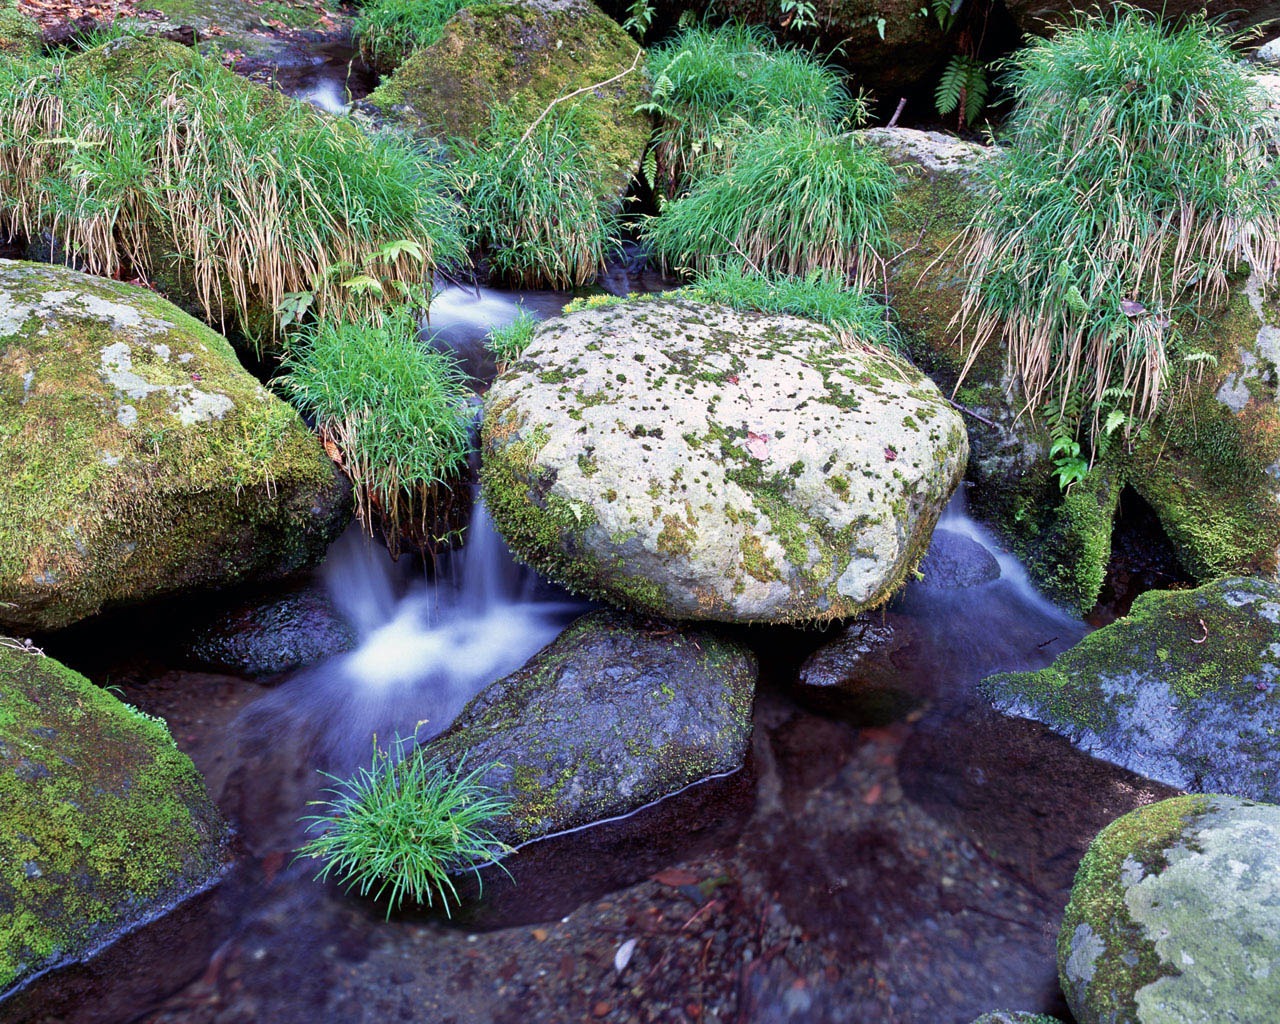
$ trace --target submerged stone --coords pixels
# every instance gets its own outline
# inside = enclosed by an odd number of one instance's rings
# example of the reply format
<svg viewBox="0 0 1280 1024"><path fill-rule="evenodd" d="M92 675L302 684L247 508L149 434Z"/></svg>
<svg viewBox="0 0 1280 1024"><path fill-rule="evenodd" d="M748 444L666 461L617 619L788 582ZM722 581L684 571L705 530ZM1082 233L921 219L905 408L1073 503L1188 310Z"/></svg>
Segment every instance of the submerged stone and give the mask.
<svg viewBox="0 0 1280 1024"><path fill-rule="evenodd" d="M485 401L482 484L495 523L518 557L574 590L652 614L688 619L782 622L844 618L885 602L920 561L938 516L964 471L968 448L964 425L935 387L908 363L884 351L847 351L828 328L796 317L753 314L690 301L648 300L614 303L542 323L521 359L497 380Z"/></svg>
<svg viewBox="0 0 1280 1024"><path fill-rule="evenodd" d="M961 532L939 528L934 531L926 555L919 568L922 586L928 589L945 590L963 589L978 586L999 579L1001 572L998 561L982 544Z"/></svg>
<svg viewBox="0 0 1280 1024"><path fill-rule="evenodd" d="M621 199L638 167L652 128L648 117L635 109L646 100L648 88L637 43L589 0L509 0L462 9L445 25L439 41L414 53L368 99L368 104L399 126L430 135L474 140L489 126L491 111L503 107L522 129L547 113L554 103L562 114L571 110L593 152L602 198Z"/></svg>
<svg viewBox="0 0 1280 1024"><path fill-rule="evenodd" d="M902 616L877 614L871 619L858 619L848 625L839 638L817 650L801 666L795 689L800 699L822 713L839 717L861 726L880 726L905 719L914 711L928 702L929 695L920 691L911 674L902 668L909 660L913 638L913 621Z"/></svg>
<svg viewBox="0 0 1280 1024"><path fill-rule="evenodd" d="M229 863L228 832L205 792L203 781L186 755L178 750L163 723L129 707L53 659L0 646L0 995L46 969L84 959L121 935L210 886Z"/></svg>
<svg viewBox="0 0 1280 1024"><path fill-rule="evenodd" d="M1280 807L1222 796L1180 796L1135 810L1107 826L1094 841L1079 868L1057 943L1061 985L1079 1024L1169 1024L1194 1021L1259 1022L1274 1020L1280 1001Z"/></svg>
<svg viewBox="0 0 1280 1024"><path fill-rule="evenodd" d="M0 260L0 622L12 628L43 631L64 627L103 608L193 589L280 576L318 559L350 516L349 490L299 416L243 370L225 339L147 290L79 273L66 268Z"/></svg>
<svg viewBox="0 0 1280 1024"><path fill-rule="evenodd" d="M492 825L495 836L509 843L523 842L626 814L703 779L740 768L747 753L757 669L754 657L743 647L705 630L683 629L602 610L582 617L522 668L489 686L468 704L448 731L425 746L425 755L474 768L488 765L482 781L513 801L509 814Z"/></svg>
<svg viewBox="0 0 1280 1024"><path fill-rule="evenodd" d="M1040 672L994 675L981 685L1000 711L1046 723L1089 754L1182 789L1280 801L1280 628L1280 586L1264 580L1233 578L1188 591L1147 592L1135 601L1130 616L1096 631Z"/></svg>

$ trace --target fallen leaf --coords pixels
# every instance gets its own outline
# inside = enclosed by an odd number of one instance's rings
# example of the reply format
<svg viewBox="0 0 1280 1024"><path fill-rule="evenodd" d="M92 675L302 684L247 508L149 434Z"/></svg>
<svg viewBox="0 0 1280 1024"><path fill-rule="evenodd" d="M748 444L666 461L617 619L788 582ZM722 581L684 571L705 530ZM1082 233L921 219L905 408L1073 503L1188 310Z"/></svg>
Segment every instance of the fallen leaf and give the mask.
<svg viewBox="0 0 1280 1024"><path fill-rule="evenodd" d="M532 931L533 938L538 942L544 942L548 937L548 933L545 929L537 928Z"/></svg>
<svg viewBox="0 0 1280 1024"><path fill-rule="evenodd" d="M659 872L652 876L652 880L666 886L677 887L696 884L699 880L699 876L687 870L676 868L670 868Z"/></svg>
<svg viewBox="0 0 1280 1024"><path fill-rule="evenodd" d="M898 455L895 449L891 447L885 447L884 452L884 457L887 462L895 461Z"/></svg>
<svg viewBox="0 0 1280 1024"><path fill-rule="evenodd" d="M749 430L746 445L747 452L755 458L763 460L768 457L769 434L760 434Z"/></svg>
<svg viewBox="0 0 1280 1024"><path fill-rule="evenodd" d="M1144 304L1135 300L1129 300L1127 299L1120 302L1119 307L1122 313L1131 318L1138 316L1146 312L1146 308Z"/></svg>

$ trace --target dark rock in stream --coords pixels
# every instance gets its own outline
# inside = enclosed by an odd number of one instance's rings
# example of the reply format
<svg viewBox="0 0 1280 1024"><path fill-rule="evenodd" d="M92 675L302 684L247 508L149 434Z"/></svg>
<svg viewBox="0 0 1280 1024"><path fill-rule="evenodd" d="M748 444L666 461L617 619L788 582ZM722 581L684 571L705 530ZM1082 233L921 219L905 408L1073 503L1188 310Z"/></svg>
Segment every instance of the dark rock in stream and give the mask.
<svg viewBox="0 0 1280 1024"><path fill-rule="evenodd" d="M929 589L961 589L977 586L999 579L1001 572L998 561L982 544L963 533L939 527L934 531L928 551L919 568L923 586Z"/></svg>
<svg viewBox="0 0 1280 1024"><path fill-rule="evenodd" d="M1147 592L1135 601L1130 616L1096 631L1040 672L995 675L981 684L1000 711L1046 723L1085 752L1178 788L1280 802L1280 586L1260 579L1231 578L1188 591Z"/></svg>
<svg viewBox="0 0 1280 1024"><path fill-rule="evenodd" d="M279 674L353 650L358 642L357 634L322 592L304 588L265 602L246 602L230 610L217 621L199 630L183 648L184 655L199 666L250 677Z"/></svg>
<svg viewBox="0 0 1280 1024"><path fill-rule="evenodd" d="M755 657L746 649L707 630L682 628L609 611L584 615L519 670L490 685L468 704L448 731L425 747L426 755L486 768L484 782L513 800L510 813L495 824L494 833L505 842L520 843L627 814L700 780L736 769L744 763L751 731L751 711L757 672Z"/></svg>
<svg viewBox="0 0 1280 1024"><path fill-rule="evenodd" d="M902 671L913 639L913 621L902 615L876 614L850 622L838 639L815 652L802 665L795 688L798 698L819 712L841 718L861 726L878 726L902 720L927 702L929 696L912 686L913 674Z"/></svg>

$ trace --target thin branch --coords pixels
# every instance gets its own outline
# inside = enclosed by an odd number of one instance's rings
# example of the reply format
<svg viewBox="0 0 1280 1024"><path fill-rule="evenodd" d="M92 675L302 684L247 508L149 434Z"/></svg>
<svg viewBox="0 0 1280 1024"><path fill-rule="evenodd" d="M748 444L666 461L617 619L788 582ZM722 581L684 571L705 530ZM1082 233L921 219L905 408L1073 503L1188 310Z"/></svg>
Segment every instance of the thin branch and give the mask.
<svg viewBox="0 0 1280 1024"><path fill-rule="evenodd" d="M643 49L638 49L635 57L631 66L618 74L606 80L585 86L565 95L556 98L547 107L530 125L520 139L515 149L519 149L527 141L534 130L538 125L551 111L558 104L590 91L609 85L636 70L643 54Z"/></svg>

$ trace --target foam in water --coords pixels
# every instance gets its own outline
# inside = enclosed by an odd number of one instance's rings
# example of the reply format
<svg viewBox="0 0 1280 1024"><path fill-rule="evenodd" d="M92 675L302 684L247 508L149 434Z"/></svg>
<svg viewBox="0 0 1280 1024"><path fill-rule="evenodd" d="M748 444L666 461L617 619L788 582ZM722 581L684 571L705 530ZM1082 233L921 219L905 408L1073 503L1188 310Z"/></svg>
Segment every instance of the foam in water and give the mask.
<svg viewBox="0 0 1280 1024"><path fill-rule="evenodd" d="M348 770L367 758L375 735L384 748L397 736L426 740L444 730L473 696L489 683L516 669L555 637L584 606L558 595L546 597L534 576L515 564L477 497L465 549L444 557L436 580L405 581L385 550L354 527L335 544L321 571L332 600L361 638L357 649L299 674L247 710L259 735L305 740L306 752L328 770Z"/></svg>
<svg viewBox="0 0 1280 1024"><path fill-rule="evenodd" d="M313 105L332 114L344 114L347 109L347 101L344 91L338 82L329 79L325 79L317 82L298 94L297 98Z"/></svg>

